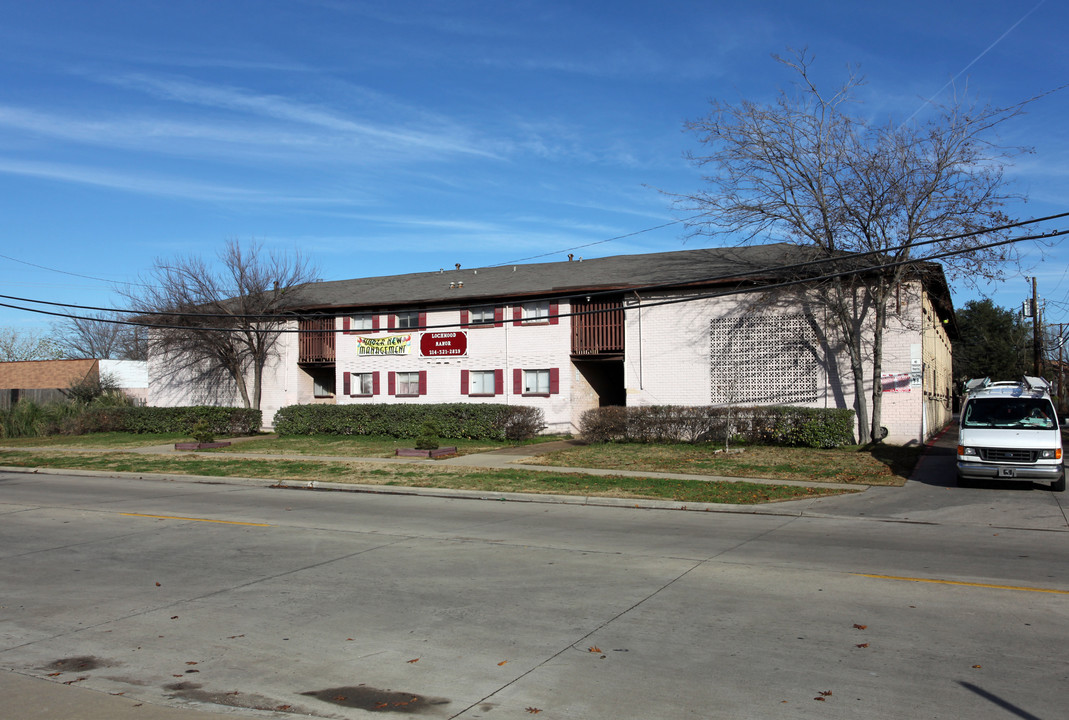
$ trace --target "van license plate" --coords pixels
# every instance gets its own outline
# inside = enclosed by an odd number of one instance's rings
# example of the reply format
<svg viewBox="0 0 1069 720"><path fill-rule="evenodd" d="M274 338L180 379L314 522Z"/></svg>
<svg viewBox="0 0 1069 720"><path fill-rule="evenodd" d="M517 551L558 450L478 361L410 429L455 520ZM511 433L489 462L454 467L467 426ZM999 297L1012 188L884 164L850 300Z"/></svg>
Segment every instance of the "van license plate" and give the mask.
<svg viewBox="0 0 1069 720"><path fill-rule="evenodd" d="M1014 468L999 468L999 477L1015 477L1015 472Z"/></svg>

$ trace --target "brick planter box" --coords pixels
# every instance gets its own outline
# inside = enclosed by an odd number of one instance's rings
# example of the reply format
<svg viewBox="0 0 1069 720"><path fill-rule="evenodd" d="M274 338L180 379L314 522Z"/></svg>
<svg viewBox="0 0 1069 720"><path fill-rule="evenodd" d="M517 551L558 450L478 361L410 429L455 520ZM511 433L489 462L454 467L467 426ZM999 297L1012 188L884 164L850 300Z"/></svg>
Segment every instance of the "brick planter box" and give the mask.
<svg viewBox="0 0 1069 720"><path fill-rule="evenodd" d="M175 443L175 450L192 450L209 449L227 447L232 444L226 440L221 442L202 443L194 442Z"/></svg>
<svg viewBox="0 0 1069 720"><path fill-rule="evenodd" d="M395 455L399 457L420 457L433 459L457 454L457 447L443 447L434 450L414 449L399 448L395 450Z"/></svg>

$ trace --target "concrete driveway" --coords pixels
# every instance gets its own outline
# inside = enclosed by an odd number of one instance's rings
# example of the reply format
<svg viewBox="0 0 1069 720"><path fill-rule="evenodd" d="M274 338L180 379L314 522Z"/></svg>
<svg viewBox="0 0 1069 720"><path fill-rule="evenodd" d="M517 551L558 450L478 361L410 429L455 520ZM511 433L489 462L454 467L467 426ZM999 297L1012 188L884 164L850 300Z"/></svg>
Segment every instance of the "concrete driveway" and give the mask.
<svg viewBox="0 0 1069 720"><path fill-rule="evenodd" d="M829 497L806 502L808 506L803 514L882 519L905 522L1061 531L1069 531L1069 517L1066 512L1069 494L1052 492L1046 484L998 481L978 483L973 487L957 487L955 467L958 427L954 423L931 443L906 485L900 488L872 487L858 495Z"/></svg>

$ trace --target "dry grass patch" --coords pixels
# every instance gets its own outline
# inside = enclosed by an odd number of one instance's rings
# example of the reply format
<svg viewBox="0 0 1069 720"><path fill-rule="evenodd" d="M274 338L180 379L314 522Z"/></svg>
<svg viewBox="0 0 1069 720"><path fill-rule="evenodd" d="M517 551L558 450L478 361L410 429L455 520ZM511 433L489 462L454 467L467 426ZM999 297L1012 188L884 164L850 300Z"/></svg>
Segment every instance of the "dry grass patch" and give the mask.
<svg viewBox="0 0 1069 720"><path fill-rule="evenodd" d="M392 457L397 448L413 448L415 440L389 437L318 435L305 436L267 436L260 438L243 440L228 447L213 451L222 454L229 452L238 453L252 453L274 455L293 455L355 457ZM457 446L459 455L491 451L511 446L515 443L460 439L440 439L440 446Z"/></svg>
<svg viewBox="0 0 1069 720"><path fill-rule="evenodd" d="M79 449L130 449L192 441L192 436L184 434L141 434L125 432L104 432L81 435L59 435L39 437L0 439L0 447L22 448L51 447L61 447Z"/></svg>
<svg viewBox="0 0 1069 720"><path fill-rule="evenodd" d="M697 480L670 480L513 469L488 469L445 466L427 463L338 461L230 458L220 454L146 455L120 452L96 453L23 452L0 450L0 465L146 473L158 473L226 477L248 477L297 482L313 481L388 486L431 487L496 492L513 492L670 500L684 502L751 504L838 494L844 491L798 486L786 486L736 482L708 482Z"/></svg>
<svg viewBox="0 0 1069 720"><path fill-rule="evenodd" d="M874 447L852 447L826 450L820 449L753 446L742 448L741 452L715 453L716 446L694 444L652 444L596 443L547 453L529 461L533 464L569 467L585 467L612 470L649 471L732 477L749 477L814 482L834 482L873 485L903 485L920 456L921 447L878 446Z"/></svg>

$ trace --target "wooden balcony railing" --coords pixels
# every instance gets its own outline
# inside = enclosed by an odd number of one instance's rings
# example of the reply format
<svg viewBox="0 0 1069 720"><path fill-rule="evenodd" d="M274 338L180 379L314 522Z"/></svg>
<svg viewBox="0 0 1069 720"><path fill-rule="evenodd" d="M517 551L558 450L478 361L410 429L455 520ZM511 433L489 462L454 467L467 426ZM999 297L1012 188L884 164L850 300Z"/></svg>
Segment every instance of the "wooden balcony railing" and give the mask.
<svg viewBox="0 0 1069 720"><path fill-rule="evenodd" d="M621 301L584 302L577 298L572 304L572 311L578 313L571 318L572 332L572 355L583 355L587 356L624 353L624 313Z"/></svg>
<svg viewBox="0 0 1069 720"><path fill-rule="evenodd" d="M334 363L336 358L335 347L335 320L333 316L302 319L299 322L299 363Z"/></svg>

